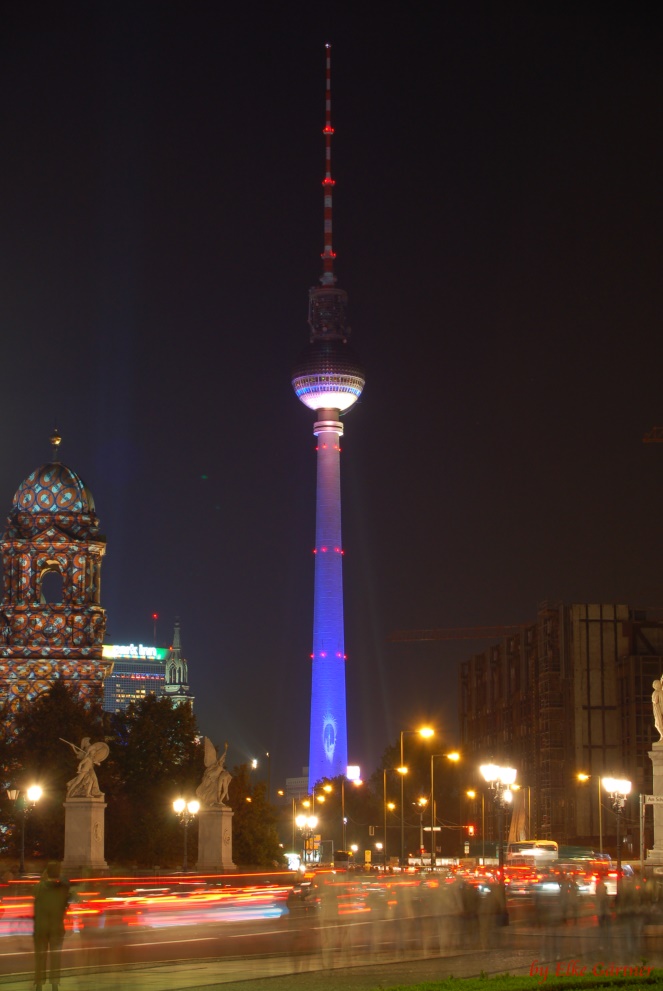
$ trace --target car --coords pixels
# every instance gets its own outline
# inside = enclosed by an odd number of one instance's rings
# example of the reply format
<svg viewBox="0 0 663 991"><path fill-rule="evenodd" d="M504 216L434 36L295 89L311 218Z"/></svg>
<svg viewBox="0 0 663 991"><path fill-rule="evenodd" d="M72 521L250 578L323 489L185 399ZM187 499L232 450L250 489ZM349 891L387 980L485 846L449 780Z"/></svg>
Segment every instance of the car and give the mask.
<svg viewBox="0 0 663 991"><path fill-rule="evenodd" d="M531 895L533 886L539 880L539 873L530 866L507 866L505 869L505 885L508 896L527 896Z"/></svg>

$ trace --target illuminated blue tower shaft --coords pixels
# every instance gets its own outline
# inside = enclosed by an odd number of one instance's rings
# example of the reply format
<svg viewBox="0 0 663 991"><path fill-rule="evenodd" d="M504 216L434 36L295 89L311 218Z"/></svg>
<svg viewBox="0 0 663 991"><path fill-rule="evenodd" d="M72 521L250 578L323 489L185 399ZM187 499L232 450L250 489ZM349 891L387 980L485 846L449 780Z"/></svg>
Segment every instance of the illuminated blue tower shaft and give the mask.
<svg viewBox="0 0 663 991"><path fill-rule="evenodd" d="M343 432L338 410L319 410L319 419L314 425L314 433L317 437L317 483L313 637L309 767L309 791L320 779L345 775L347 768L347 736L343 600L340 471L340 438Z"/></svg>

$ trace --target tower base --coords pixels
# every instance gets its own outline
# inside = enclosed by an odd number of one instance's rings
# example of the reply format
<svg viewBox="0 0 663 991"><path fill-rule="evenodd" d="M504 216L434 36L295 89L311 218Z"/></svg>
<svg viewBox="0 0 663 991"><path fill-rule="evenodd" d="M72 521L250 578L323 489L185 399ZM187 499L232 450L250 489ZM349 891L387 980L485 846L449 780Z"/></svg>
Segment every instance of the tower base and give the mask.
<svg viewBox="0 0 663 991"><path fill-rule="evenodd" d="M654 832L654 844L653 849L647 851L647 863L651 865L663 864L663 805L654 803L653 808ZM652 795L657 796L663 796L663 740L653 744L653 749L647 753L652 763L653 778Z"/></svg>
<svg viewBox="0 0 663 991"><path fill-rule="evenodd" d="M104 855L104 833L106 804L103 796L96 798L71 798L64 802L65 814L65 843L63 869L71 875L91 874L106 871L108 867Z"/></svg>
<svg viewBox="0 0 663 991"><path fill-rule="evenodd" d="M198 859L197 868L199 872L221 873L237 869L232 859L232 823L233 813L230 808L207 808L200 811L198 815L199 827L198 852Z"/></svg>

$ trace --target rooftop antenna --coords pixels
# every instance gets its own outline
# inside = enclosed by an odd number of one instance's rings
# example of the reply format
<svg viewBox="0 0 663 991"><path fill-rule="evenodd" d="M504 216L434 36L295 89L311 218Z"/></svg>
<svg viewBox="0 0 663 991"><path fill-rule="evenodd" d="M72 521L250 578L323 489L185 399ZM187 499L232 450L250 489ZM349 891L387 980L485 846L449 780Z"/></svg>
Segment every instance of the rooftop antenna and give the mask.
<svg viewBox="0 0 663 991"><path fill-rule="evenodd" d="M323 263L323 272L320 281L323 286L333 286L337 282L333 269L333 263L336 256L332 247L332 190L335 183L331 174L331 138L334 132L331 122L331 44L325 44L326 52L325 120L323 133L325 137L325 177L322 183L324 191L324 250L322 255Z"/></svg>

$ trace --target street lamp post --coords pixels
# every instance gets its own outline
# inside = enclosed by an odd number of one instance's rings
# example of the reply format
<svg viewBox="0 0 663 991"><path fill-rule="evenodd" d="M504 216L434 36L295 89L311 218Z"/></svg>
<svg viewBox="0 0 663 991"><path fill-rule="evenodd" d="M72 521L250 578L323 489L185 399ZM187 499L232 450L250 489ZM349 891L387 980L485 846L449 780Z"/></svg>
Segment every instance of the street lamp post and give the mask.
<svg viewBox="0 0 663 991"><path fill-rule="evenodd" d="M394 771L403 776L408 772L407 767L401 766L397 768L383 768L383 826L384 832L383 857L385 870L386 872L387 852L387 809L393 811L396 806L392 803L387 804L387 789L386 784L388 771ZM401 794L403 794L403 781L401 776ZM401 811L401 828L403 820L402 808Z"/></svg>
<svg viewBox="0 0 663 991"><path fill-rule="evenodd" d="M600 775L593 775L582 772L577 773L577 779L582 782L588 781L593 777L597 778L598 788L598 814L599 836L599 851L602 856L603 852L603 839L602 816L602 780ZM590 806L590 813L591 811L591 804Z"/></svg>
<svg viewBox="0 0 663 991"><path fill-rule="evenodd" d="M621 843L620 832L621 820L626 799L630 793L632 785L630 780L622 779L616 779L607 777L602 779L603 786L610 795L612 807L616 817L617 867L617 885L619 886L621 879Z"/></svg>
<svg viewBox="0 0 663 991"><path fill-rule="evenodd" d="M401 774L406 773L404 758L404 735L409 734L418 735L425 739L432 738L435 734L435 730L427 726L414 730L400 730L400 764ZM401 866L404 866L405 854L404 821L404 810L405 806L404 799L404 777L401 780L401 793L400 797L401 803L401 837L400 860Z"/></svg>
<svg viewBox="0 0 663 991"><path fill-rule="evenodd" d="M446 758L456 763L460 759L460 755L456 751L443 754L432 754L430 764L431 800L431 870L436 866L436 846L435 842L436 820L436 805L434 791L434 760L437 758Z"/></svg>
<svg viewBox="0 0 663 991"><path fill-rule="evenodd" d="M383 843L383 867L386 875L387 857L387 807L386 782L387 770L383 769L383 817L384 823L383 834L384 838Z"/></svg>
<svg viewBox="0 0 663 991"><path fill-rule="evenodd" d="M37 785L33 785L28 788L26 793L22 795L19 789L10 789L6 791L10 801L14 802L16 808L21 814L21 836L20 851L19 874L22 875L25 873L25 848L26 816L33 809L43 794L41 787Z"/></svg>
<svg viewBox="0 0 663 991"><path fill-rule="evenodd" d="M481 797L481 825L482 847L482 865L485 865L485 796L482 790ZM476 793L473 789L466 792L468 797L474 800L476 797Z"/></svg>
<svg viewBox="0 0 663 991"><path fill-rule="evenodd" d="M499 845L498 856L499 874L502 897L502 905L505 922L508 922L508 914L506 904L504 878L504 814L512 798L511 787L515 782L517 771L509 767L503 767L492 764L480 766L480 770L492 793L498 812L498 841Z"/></svg>
<svg viewBox="0 0 663 991"><path fill-rule="evenodd" d="M180 797L173 802L173 808L183 825L183 872L188 872L188 826L200 810L200 803L196 800L191 800L187 801Z"/></svg>
<svg viewBox="0 0 663 991"><path fill-rule="evenodd" d="M355 787L360 787L363 783L361 777L360 767L357 765L348 765L346 769L346 774L342 777L341 782L342 816L342 849L346 853L346 830L347 822L345 814L345 783L346 779L352 782Z"/></svg>
<svg viewBox="0 0 663 991"><path fill-rule="evenodd" d="M267 759L267 799L268 803L271 803L271 756L270 752L265 752L265 756Z"/></svg>
<svg viewBox="0 0 663 991"><path fill-rule="evenodd" d="M429 800L423 796L418 799L416 804L419 810L419 852L422 865L423 863L424 842L423 835L423 820L424 810Z"/></svg>

